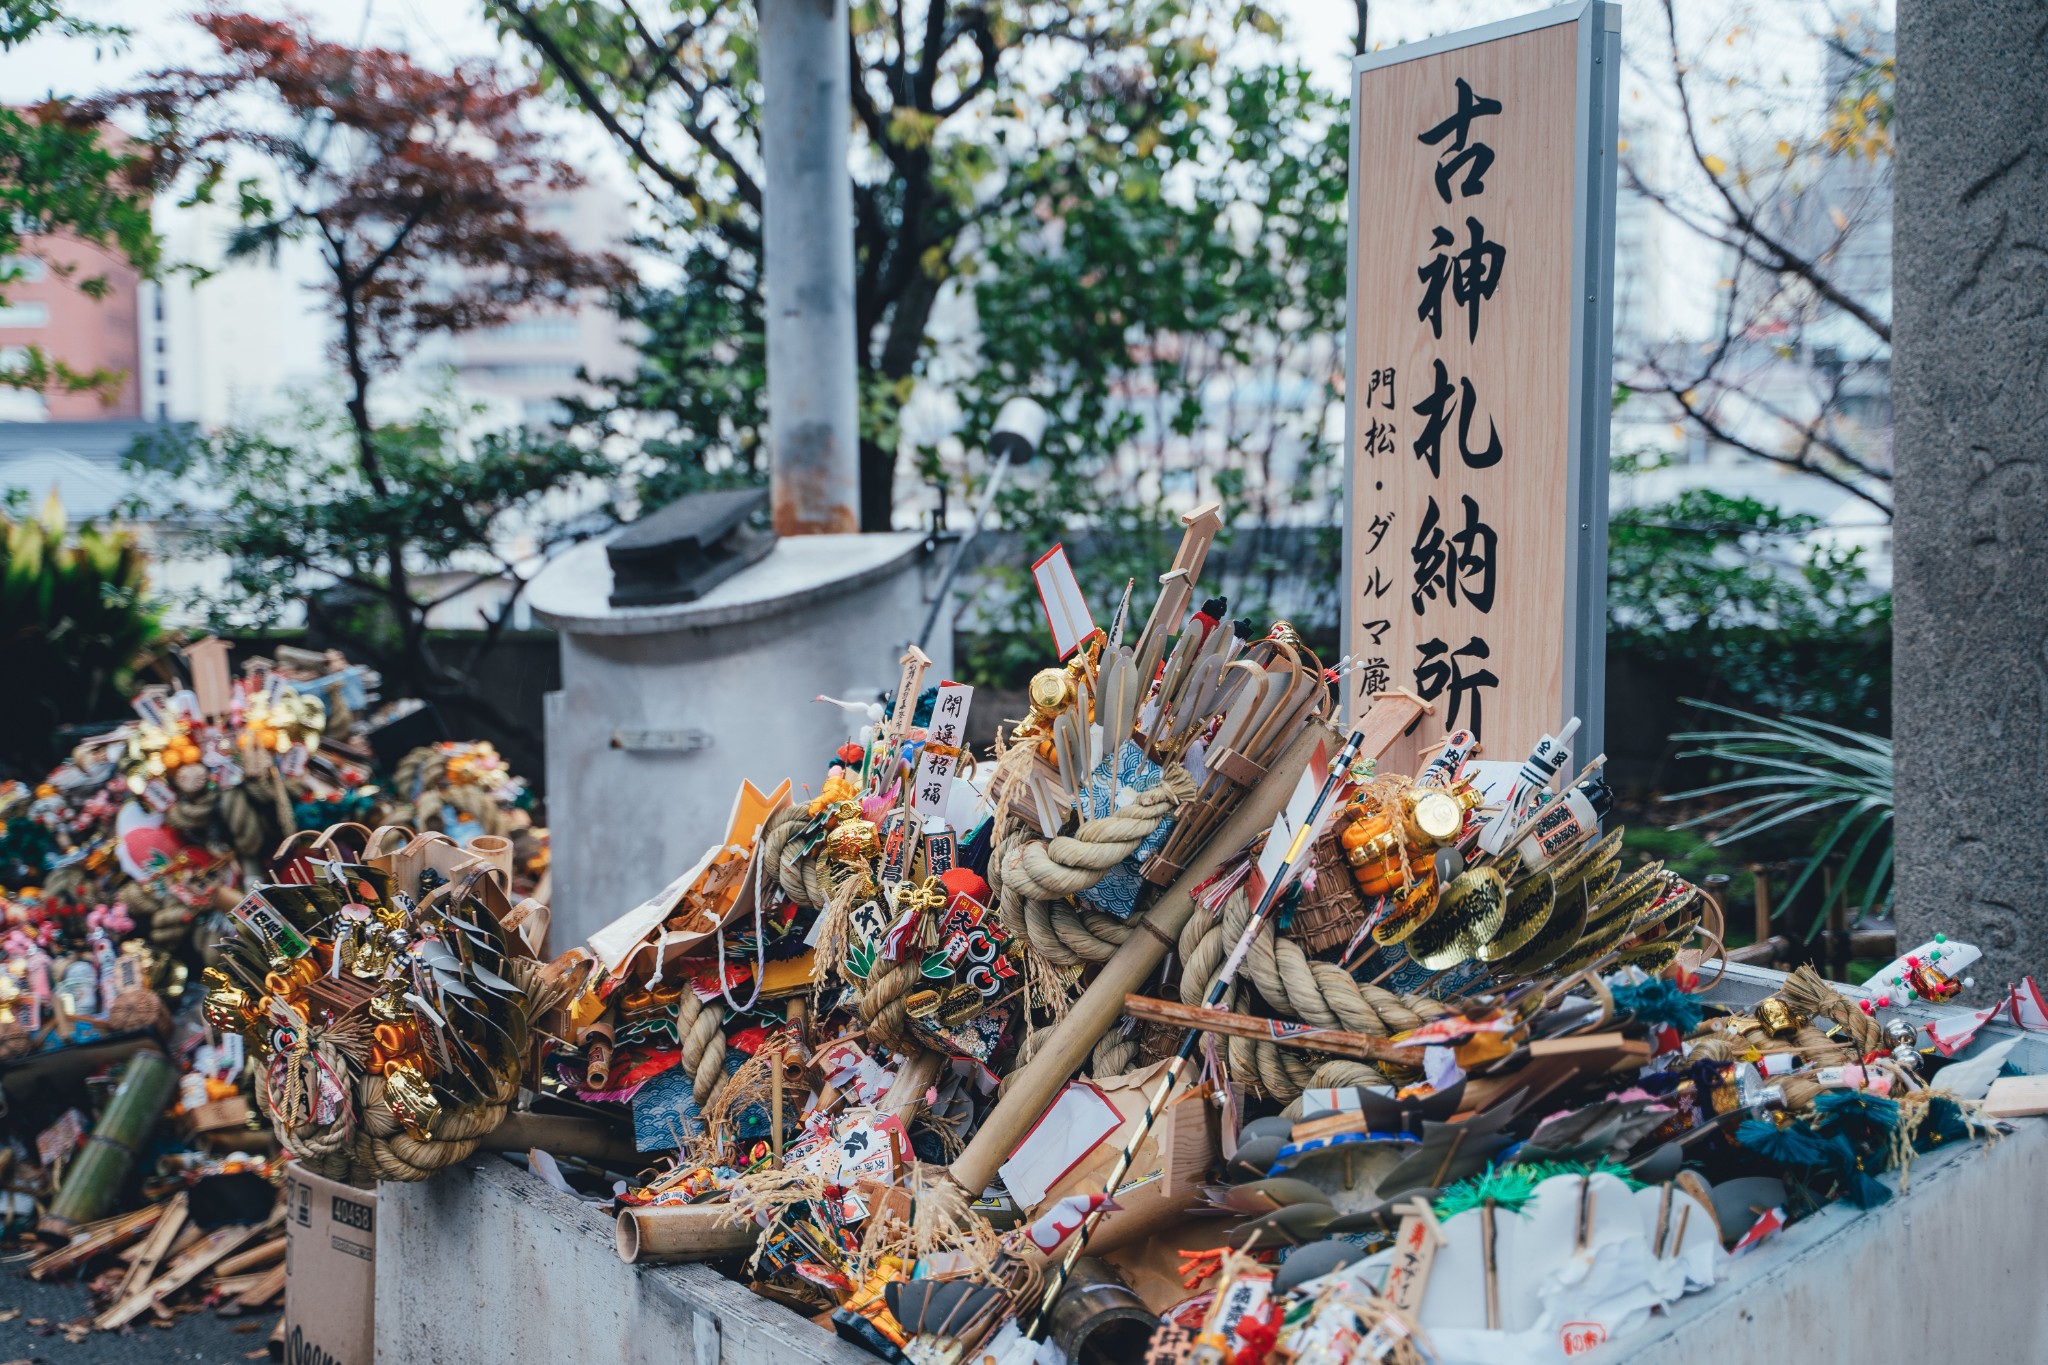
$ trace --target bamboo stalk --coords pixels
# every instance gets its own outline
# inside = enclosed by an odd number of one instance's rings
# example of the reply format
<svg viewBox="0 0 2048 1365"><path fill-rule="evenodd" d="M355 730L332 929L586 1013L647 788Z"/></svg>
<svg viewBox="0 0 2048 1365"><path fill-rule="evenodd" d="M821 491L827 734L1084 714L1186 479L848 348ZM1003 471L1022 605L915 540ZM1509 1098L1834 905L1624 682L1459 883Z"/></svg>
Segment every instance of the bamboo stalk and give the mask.
<svg viewBox="0 0 2048 1365"><path fill-rule="evenodd" d="M572 1116L509 1112L503 1121L483 1141L487 1150L523 1153L537 1146L555 1156L574 1156L601 1163L611 1162L628 1171L638 1168L644 1159L635 1150L629 1137L617 1135L603 1122Z"/></svg>
<svg viewBox="0 0 2048 1365"><path fill-rule="evenodd" d="M1404 1046L1370 1035L1257 1017L1144 996L1132 996L1126 1002L1126 1012L1137 1020L1267 1041L1282 1047L1368 1061L1383 1061L1420 1066L1424 1049Z"/></svg>
<svg viewBox="0 0 2048 1365"><path fill-rule="evenodd" d="M921 1049L902 1063L890 1087L878 1105L881 1112L905 1118L906 1122L924 1102L927 1093L937 1082L943 1072L948 1060L942 1053Z"/></svg>
<svg viewBox="0 0 2048 1365"><path fill-rule="evenodd" d="M133 1164L137 1151L174 1097L179 1072L161 1051L143 1050L130 1059L119 1084L38 1228L46 1234L64 1235L99 1216L112 1201Z"/></svg>
<svg viewBox="0 0 2048 1365"><path fill-rule="evenodd" d="M1218 858L1237 851L1269 826L1290 797L1324 730L1308 725L1287 745L1262 782L1248 794L1203 851L1144 915L1145 926L1117 949L1028 1064L1012 1076L993 1109L949 1169L953 1182L972 1197L980 1194L1106 1032L1120 1020L1126 1002L1156 970L1194 909L1192 890L1208 876Z"/></svg>
<svg viewBox="0 0 2048 1365"><path fill-rule="evenodd" d="M762 1230L751 1224L734 1224L730 1204L713 1203L665 1205L622 1209L617 1224L615 1245L621 1259L630 1264L713 1260L752 1251Z"/></svg>

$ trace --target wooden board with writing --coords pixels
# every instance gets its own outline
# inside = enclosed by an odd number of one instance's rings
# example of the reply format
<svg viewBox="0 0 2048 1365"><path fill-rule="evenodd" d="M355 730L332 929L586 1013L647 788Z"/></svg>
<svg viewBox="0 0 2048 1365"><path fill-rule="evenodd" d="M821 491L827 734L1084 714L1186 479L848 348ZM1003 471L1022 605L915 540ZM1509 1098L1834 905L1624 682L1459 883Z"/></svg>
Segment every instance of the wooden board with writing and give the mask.
<svg viewBox="0 0 2048 1365"><path fill-rule="evenodd" d="M1347 702L1355 719L1373 692L1404 686L1436 707L1382 762L1389 771L1415 772L1417 751L1457 728L1476 731L1486 757L1516 761L1573 713L1586 725L1581 751L1598 750L1604 641L1606 413L1610 369L1614 80L1619 47L1615 6L1591 2L1360 59L1354 69L1351 322L1345 544L1345 649L1357 662Z"/></svg>

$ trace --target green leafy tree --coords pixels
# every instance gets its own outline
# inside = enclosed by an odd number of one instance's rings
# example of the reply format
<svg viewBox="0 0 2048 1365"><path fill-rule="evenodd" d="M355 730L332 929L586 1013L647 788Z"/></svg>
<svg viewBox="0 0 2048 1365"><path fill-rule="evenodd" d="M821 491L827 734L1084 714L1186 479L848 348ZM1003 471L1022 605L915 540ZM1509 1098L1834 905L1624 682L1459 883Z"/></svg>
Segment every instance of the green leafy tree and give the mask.
<svg viewBox="0 0 2048 1365"><path fill-rule="evenodd" d="M1293 520L1318 529L1288 542L1289 568L1303 552L1332 563L1338 553L1335 448L1322 437L1331 405L1341 399L1348 129L1342 104L1290 64L1230 65L1158 49L1153 67L1115 86L1078 71L1055 91L1071 130L1015 172L1025 211L986 224L970 279L980 329L975 361L956 388L966 429L986 431L1007 395L1028 391L1058 415L1043 445L1044 480L1005 493L1006 522L1031 545L1049 544L1079 525L1098 531L1077 568L1095 603L1112 604L1130 579L1140 582L1139 610L1149 605L1149 585L1179 534L1168 501L1219 501L1231 527L1221 539L1240 559L1240 614L1263 615L1280 603L1246 598L1258 581L1261 528ZM1011 590L977 604L987 621L1036 648L1036 600L1020 570L991 566L988 573ZM1322 590L1284 605L1311 624L1335 623L1335 584L1322 574ZM1127 145L1133 105L1150 110L1137 147ZM928 479L942 476L937 451L917 452Z"/></svg>
<svg viewBox="0 0 2048 1365"><path fill-rule="evenodd" d="M52 731L63 725L101 719L121 709L140 658L157 635L159 620L146 580L146 559L129 533L88 523L68 530L63 509L53 494L38 514L0 514L0 633L10 665L0 672L0 760L26 774L40 774L52 759Z"/></svg>
<svg viewBox="0 0 2048 1365"><path fill-rule="evenodd" d="M379 481L372 482L352 416L344 404L306 394L290 416L263 427L231 427L156 448L155 468L204 493L168 513L186 529L187 552L221 554L229 565L225 589L197 603L221 630L279 622L303 601L312 627L403 684L404 692L447 703L516 733L525 727L486 702L476 682L536 564L609 520L601 504L580 517L559 515L553 507L565 489L600 484L616 471L607 457L587 447L522 429L469 440L462 432L472 414L453 404L432 405L407 422L377 424L369 434ZM486 627L474 636L438 636L423 629L426 614L456 597L485 590ZM392 610L388 555L393 542L403 547L407 595L402 611Z"/></svg>
<svg viewBox="0 0 2048 1365"><path fill-rule="evenodd" d="M1609 652L1653 661L1678 693L1712 680L1722 701L1787 714L1826 715L1852 724L1873 725L1889 713L1891 598L1871 584L1860 550L1810 540L1821 522L1749 498L1692 488L1665 504L1616 511L1609 522Z"/></svg>
<svg viewBox="0 0 2048 1365"><path fill-rule="evenodd" d="M494 327L527 308L565 305L626 280L621 260L582 252L532 218L535 201L582 183L524 118L531 91L476 63L435 71L396 51L324 41L302 22L210 11L196 20L218 46L218 64L162 71L124 101L149 114L166 181L203 200L219 194L233 168L254 160L263 170L233 184L241 222L230 257L268 252L286 240L311 241L324 268L322 292L334 321L343 418L336 422L315 406L282 432L230 431L198 441L179 458L227 507L222 515L197 520L201 543L229 557L231 595L219 606L261 624L274 621L297 596L311 595L313 617L412 694L484 709L474 681L477 659L446 660L428 634L428 614L455 594L501 582L481 644L496 644L538 559L578 530L552 517L550 494L611 475L612 464L596 451L520 434L470 442L456 438L456 414L428 412L404 423L382 424L372 415L375 384L428 337Z"/></svg>
<svg viewBox="0 0 2048 1365"><path fill-rule="evenodd" d="M1342 294L1342 136L1328 103L1298 72L1270 66L1274 19L1255 5L1044 0L967 5L948 0L854 0L851 41L857 332L861 387L862 527L887 528L899 460L909 454L933 477L936 453L902 450L900 414L939 354L933 318L948 293L973 292L982 330L963 401L970 425L988 415L999 388L1036 392L1078 429L1055 450L1045 502L1064 521L1104 514L1072 451L1100 460L1143 435L1162 450L1194 428L1197 375L1245 360L1259 327L1281 339L1329 332L1324 290ZM600 122L634 161L686 273L677 290L641 300L647 367L607 411L586 415L624 429L655 412L677 433L658 454L686 464L665 486L760 475L760 187L756 179L760 94L754 9L681 0L653 7L616 0L487 0L488 11L529 47L547 84ZM1112 397L1118 375L1167 381L1146 413ZM1157 478L1119 500L1117 513L1156 523ZM1057 222L1072 245L1043 242ZM1010 268L1029 269L1031 281L1002 281ZM1007 304L1031 309L1023 318L998 315ZM740 400L706 405L704 391ZM1050 335L1071 320L1076 337Z"/></svg>
<svg viewBox="0 0 2048 1365"><path fill-rule="evenodd" d="M26 278L34 262L95 300L104 298L112 286L104 274L81 274L74 263L53 258L46 245L59 236L99 246L148 274L157 267L160 246L151 226L151 162L146 148L110 138L99 117L89 109L54 96L30 108L0 107L0 306L6 305L8 287ZM0 387L47 393L94 393L111 403L127 378L126 372L99 367L83 371L36 343L12 347L0 364ZM7 54L38 34L62 35L114 45L126 42L126 30L81 21L53 0L0 0L0 54Z"/></svg>

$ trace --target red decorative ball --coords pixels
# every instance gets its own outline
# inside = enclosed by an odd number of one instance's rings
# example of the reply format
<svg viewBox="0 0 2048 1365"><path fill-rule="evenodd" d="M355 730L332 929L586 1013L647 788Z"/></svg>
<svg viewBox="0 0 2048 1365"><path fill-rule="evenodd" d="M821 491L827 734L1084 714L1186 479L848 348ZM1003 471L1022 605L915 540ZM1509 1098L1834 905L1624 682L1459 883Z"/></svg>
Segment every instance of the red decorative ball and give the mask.
<svg viewBox="0 0 2048 1365"><path fill-rule="evenodd" d="M984 878L970 869L956 867L940 874L939 879L947 894L949 907L962 896L966 896L986 907L990 902L991 889Z"/></svg>

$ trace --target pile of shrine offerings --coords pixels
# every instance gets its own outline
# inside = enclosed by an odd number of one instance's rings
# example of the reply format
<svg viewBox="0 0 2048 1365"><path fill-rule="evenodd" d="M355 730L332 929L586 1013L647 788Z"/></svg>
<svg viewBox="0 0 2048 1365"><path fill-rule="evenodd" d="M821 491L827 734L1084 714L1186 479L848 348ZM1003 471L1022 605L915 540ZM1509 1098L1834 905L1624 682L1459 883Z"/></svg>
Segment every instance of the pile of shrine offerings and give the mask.
<svg viewBox="0 0 2048 1365"><path fill-rule="evenodd" d="M1488 755L1475 734L1454 731L1405 774L1380 761L1432 708L1407 692L1375 693L1348 735L1331 724L1351 666L1326 667L1284 622L1262 631L1193 596L1216 517L1198 513L1142 627L1122 607L1098 630L1055 550L1050 620L1061 660L1032 679L1029 712L979 755L965 742L973 689L931 679L914 649L888 702L855 707L844 746L769 792L746 784L700 859L583 944L542 962L547 908L518 894L496 843L345 826L289 844L238 909L239 934L207 996L208 1018L255 1058L264 1112L286 1149L339 1179L421 1179L478 1149L513 1152L548 1183L614 1200L626 1260L708 1260L887 1360L1106 1361L1562 1360L1717 1279L1729 1258L1828 1201L1883 1202L1883 1172L1983 1129L1996 1057L1951 1063L1969 1028L1927 1038L1885 1011L1912 996L1946 1001L1975 950L1926 944L1858 992L1802 971L1747 1014L1705 1004L1720 955L1718 906L1696 886L1627 853L1596 758L1574 765L1571 721L1525 754Z"/></svg>
<svg viewBox="0 0 2048 1365"><path fill-rule="evenodd" d="M806 787L744 788L702 859L549 969L567 997L536 1022L542 1106L630 1115L634 1157L533 1159L551 1182L614 1195L627 1260L708 1259L888 1360L1033 1359L1279 1361L1560 1359L1715 1281L1730 1256L1829 1200L1882 1201L1881 1172L1980 1128L1984 1076L1942 1085L1957 1038L1924 1038L1881 1015L1892 996L1846 994L1804 970L1749 1015L1702 1003L1718 955L1719 909L1696 886L1627 854L1595 759L1572 768L1572 725L1503 763L1458 731L1411 777L1375 762L1430 707L1404 692L1378 693L1350 737L1329 724L1349 666L1325 667L1283 622L1262 633L1214 599L1190 611L1207 535L1198 515L1147 624L1053 621L1067 659L1032 680L1030 713L980 755L963 744L972 688L929 680L914 649L890 704L870 709ZM1975 950L1932 943L1896 966L1891 995L1948 999Z"/></svg>
<svg viewBox="0 0 2048 1365"><path fill-rule="evenodd" d="M338 1179L419 1178L450 1146L418 1146L389 1107L360 1103L369 1061L404 1061L438 1048L406 1008L375 1019L308 1018L308 982L336 964L330 937L291 931L257 884L309 882L308 860L345 867L378 852L409 852L378 918L300 915L348 924L354 956L325 993L328 1000L392 998L390 980L423 962L425 995L486 1061L473 1068L514 1087L528 1058L523 990L506 1003L490 984L507 957L528 958L516 926L545 919L522 895L546 874L545 830L534 827L527 788L487 743L438 741L417 704L379 705L377 674L334 654L286 648L230 671L225 642L205 639L165 662L174 682L149 686L133 698L134 718L83 740L36 785L0 783L0 1067L11 1137L0 1148L0 1237L38 1243L31 1276L85 1278L97 1292L93 1312L64 1331L107 1330L208 1305L230 1314L273 1306L283 1290L282 1237L274 1210L287 1156ZM446 1107L459 1121L465 1100L452 1067L440 1071L439 1091L405 1092L405 1073L377 1074L376 1086ZM371 929L417 940L415 956L385 953L381 978ZM482 869L457 891L427 897L419 879ZM442 1000L441 980L482 993L476 1016ZM428 905L402 928L392 901L401 889ZM376 1024L389 1024L397 1043L379 1057Z"/></svg>

